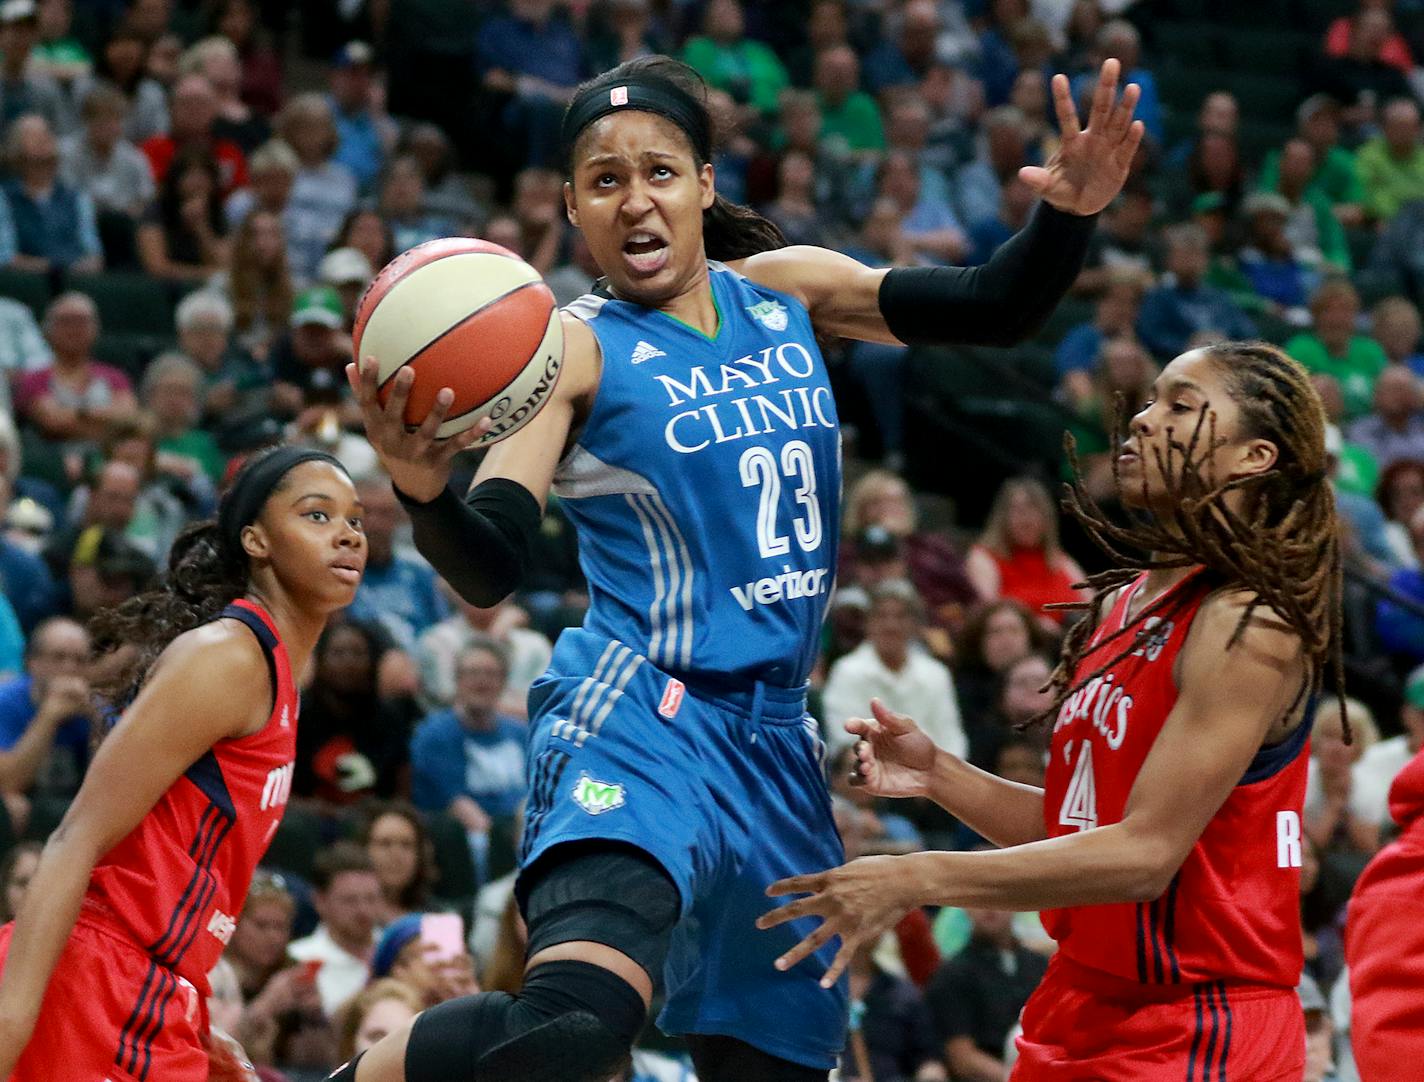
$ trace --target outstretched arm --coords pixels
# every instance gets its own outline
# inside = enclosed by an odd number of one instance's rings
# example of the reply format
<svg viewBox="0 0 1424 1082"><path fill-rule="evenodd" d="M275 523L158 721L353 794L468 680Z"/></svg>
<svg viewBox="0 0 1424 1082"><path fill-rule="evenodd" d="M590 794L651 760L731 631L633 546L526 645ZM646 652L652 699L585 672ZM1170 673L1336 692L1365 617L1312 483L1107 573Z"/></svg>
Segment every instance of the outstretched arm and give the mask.
<svg viewBox="0 0 1424 1082"><path fill-rule="evenodd" d="M1117 101L1118 61L1109 59L1103 66L1087 127L1080 128L1066 75L1054 76L1053 91L1062 137L1061 147L1044 167L1025 167L1019 177L1043 198L1024 229L1004 243L985 264L972 268L950 267L873 269L837 252L801 246L760 253L736 264L750 279L800 298L820 332L861 340L890 343L1011 345L1034 333L1048 317L1081 271L1097 213L1115 197L1125 181L1144 128L1131 118L1140 90L1132 83Z"/></svg>
<svg viewBox="0 0 1424 1082"><path fill-rule="evenodd" d="M1271 614L1255 616L1237 643L1228 648L1245 606L1239 596L1212 597L1198 613L1181 656L1180 694L1133 785L1121 822L992 852L915 854L903 857L871 857L816 875L796 877L771 886L770 895L816 892L764 916L757 925L767 928L806 914L822 915L824 923L777 963L779 967L796 963L834 935L841 935L843 946L825 980L832 983L858 943L890 926L914 905L933 904L1013 910L1028 910L1156 899L1163 892L1295 696L1305 669L1298 637Z"/></svg>
<svg viewBox="0 0 1424 1082"><path fill-rule="evenodd" d="M270 705L270 682L261 649L248 632L238 634L217 624L187 632L167 648L144 689L100 747L75 800L48 841L16 922L0 986L0 1079L10 1075L34 1028L47 985L74 925L94 866L100 858L131 832L181 774L218 740L253 730L263 722ZM212 687L246 690L213 696Z"/></svg>

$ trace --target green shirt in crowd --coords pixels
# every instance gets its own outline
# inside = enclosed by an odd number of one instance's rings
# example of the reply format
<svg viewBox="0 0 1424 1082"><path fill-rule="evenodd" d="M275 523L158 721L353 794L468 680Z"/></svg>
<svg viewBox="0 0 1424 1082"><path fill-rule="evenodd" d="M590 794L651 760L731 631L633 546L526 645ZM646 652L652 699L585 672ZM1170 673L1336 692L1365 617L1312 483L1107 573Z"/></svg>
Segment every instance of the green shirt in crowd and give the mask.
<svg viewBox="0 0 1424 1082"><path fill-rule="evenodd" d="M1392 156L1383 137L1376 137L1363 145L1356 154L1357 169L1366 194L1365 206L1370 215L1383 220L1390 220L1404 203L1424 197L1424 147L1415 147L1409 157L1402 161Z"/></svg>
<svg viewBox="0 0 1424 1082"><path fill-rule="evenodd" d="M773 115L778 111L781 92L789 86L789 77L783 64L767 46L757 41L744 39L730 46L721 45L706 37L698 36L687 41L683 53L683 61L696 70L711 86L733 94L734 98L747 101L764 115Z"/></svg>
<svg viewBox="0 0 1424 1082"><path fill-rule="evenodd" d="M211 433L200 429L191 429L185 433L163 439L157 443L157 450L195 460L214 485L221 485L227 465L227 458L219 449Z"/></svg>
<svg viewBox="0 0 1424 1082"><path fill-rule="evenodd" d="M1343 147L1332 146L1311 178L1308 189L1319 192L1331 205L1348 204L1365 204L1365 192L1357 170L1355 155ZM1281 150L1270 151L1263 164L1258 181L1259 190L1277 191Z"/></svg>
<svg viewBox="0 0 1424 1082"><path fill-rule="evenodd" d="M1344 400L1346 419L1352 420L1371 412L1374 385L1378 375L1388 366L1388 360L1382 348L1374 339L1361 335L1352 336L1343 357L1330 354L1322 340L1315 333L1302 333L1290 339L1285 346L1286 352L1313 373L1331 375L1339 383Z"/></svg>
<svg viewBox="0 0 1424 1082"><path fill-rule="evenodd" d="M855 91L838 106L831 105L822 98L820 103L823 117L821 139L840 138L851 152L884 151L886 144L879 110L873 98L862 91Z"/></svg>

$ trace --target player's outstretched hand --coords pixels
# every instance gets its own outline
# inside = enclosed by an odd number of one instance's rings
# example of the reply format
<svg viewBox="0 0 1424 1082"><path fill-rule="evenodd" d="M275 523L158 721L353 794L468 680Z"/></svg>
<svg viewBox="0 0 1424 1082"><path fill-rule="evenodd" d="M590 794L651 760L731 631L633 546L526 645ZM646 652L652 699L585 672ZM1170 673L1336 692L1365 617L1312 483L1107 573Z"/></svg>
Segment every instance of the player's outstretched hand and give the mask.
<svg viewBox="0 0 1424 1082"><path fill-rule="evenodd" d="M885 797L921 797L927 794L937 755L936 746L911 718L891 710L878 699L871 701L872 718L854 718L846 721L845 730L858 737L850 778L851 784L864 787L874 795Z"/></svg>
<svg viewBox="0 0 1424 1082"><path fill-rule="evenodd" d="M436 436L454 400L454 392L449 388L440 389L429 413L418 426L412 429L403 421L414 373L406 366L394 376L392 393L383 407L378 392L378 363L368 356L358 365L347 364L346 374L360 407L367 437L397 488L411 498L424 503L435 499L448 483L452 458L470 447L488 432L492 423L488 418L456 435L443 439Z"/></svg>
<svg viewBox="0 0 1424 1082"><path fill-rule="evenodd" d="M1053 76L1052 89L1061 138L1060 147L1042 167L1023 167L1018 176L1053 207L1066 212L1088 216L1102 210L1121 190L1145 130L1142 122L1131 118L1141 92L1137 84L1129 84L1119 99L1116 90L1121 67L1117 59L1107 59L1102 66L1086 127L1081 127L1067 76L1060 74Z"/></svg>
<svg viewBox="0 0 1424 1082"><path fill-rule="evenodd" d="M756 921L758 929L770 929L791 920L808 916L821 917L820 925L774 963L777 969L786 970L802 961L835 936L840 936L841 946L819 984L825 989L833 986L860 946L877 941L881 934L899 922L915 903L903 896L905 876L899 874L895 863L903 858L887 856L865 857L826 872L788 878L772 884L765 893L772 897L799 894L810 894L764 914Z"/></svg>

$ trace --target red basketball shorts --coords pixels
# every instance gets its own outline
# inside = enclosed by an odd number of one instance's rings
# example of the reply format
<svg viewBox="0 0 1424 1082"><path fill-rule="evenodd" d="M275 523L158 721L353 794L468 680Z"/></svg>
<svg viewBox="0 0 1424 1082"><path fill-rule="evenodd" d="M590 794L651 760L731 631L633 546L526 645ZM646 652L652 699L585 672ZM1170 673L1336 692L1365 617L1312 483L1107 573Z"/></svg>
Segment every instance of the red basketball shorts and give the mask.
<svg viewBox="0 0 1424 1082"><path fill-rule="evenodd" d="M1023 1034L1016 1040L1019 1055L1010 1082L1298 1082L1303 1077L1305 1044L1303 1013L1295 990L1211 982L1197 985L1145 986L1090 972L1057 956L1023 1010Z"/></svg>
<svg viewBox="0 0 1424 1082"><path fill-rule="evenodd" d="M1419 901L1424 895L1424 834L1416 830L1381 851L1361 875L1347 911L1346 948L1352 1003L1351 1041L1361 1082L1391 1082L1404 1076L1418 1077L1424 1058L1424 925L1419 916ZM1415 1065L1401 1074L1401 1065Z"/></svg>
<svg viewBox="0 0 1424 1082"><path fill-rule="evenodd" d="M205 1014L197 989L168 969L154 964L140 948L113 932L81 917L68 941L49 983L33 1035L8 1082L207 1082L209 1061L201 1041ZM0 926L0 973L3 971L14 925Z"/></svg>

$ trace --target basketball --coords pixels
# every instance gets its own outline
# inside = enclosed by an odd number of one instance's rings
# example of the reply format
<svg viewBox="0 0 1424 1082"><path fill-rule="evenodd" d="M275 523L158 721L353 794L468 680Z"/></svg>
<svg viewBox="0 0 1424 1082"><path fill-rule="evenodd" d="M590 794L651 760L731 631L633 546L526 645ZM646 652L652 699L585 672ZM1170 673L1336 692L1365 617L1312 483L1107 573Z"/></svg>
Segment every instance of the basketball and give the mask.
<svg viewBox="0 0 1424 1082"><path fill-rule="evenodd" d="M533 267L503 247L475 238L443 238L421 244L396 257L376 276L359 303L352 335L356 358L374 357L379 365L379 396L383 406L391 394L397 373L407 365L415 373L404 415L408 425L418 425L427 415L442 387L450 387L455 397L437 437L451 437L490 416L495 424L476 446L486 446L516 432L535 416L554 386L563 358L563 331L553 294Z"/></svg>

